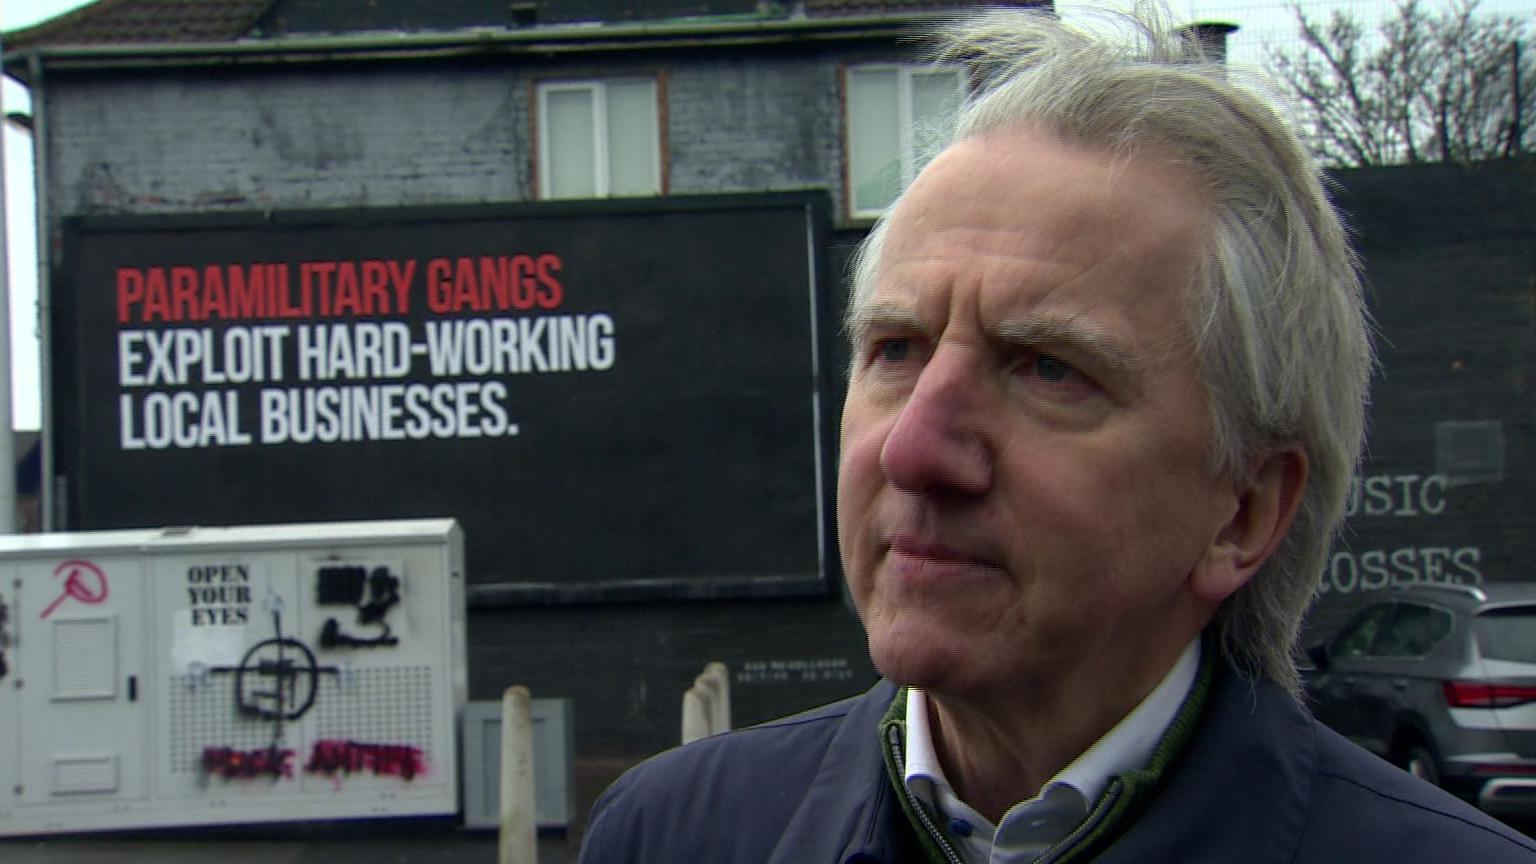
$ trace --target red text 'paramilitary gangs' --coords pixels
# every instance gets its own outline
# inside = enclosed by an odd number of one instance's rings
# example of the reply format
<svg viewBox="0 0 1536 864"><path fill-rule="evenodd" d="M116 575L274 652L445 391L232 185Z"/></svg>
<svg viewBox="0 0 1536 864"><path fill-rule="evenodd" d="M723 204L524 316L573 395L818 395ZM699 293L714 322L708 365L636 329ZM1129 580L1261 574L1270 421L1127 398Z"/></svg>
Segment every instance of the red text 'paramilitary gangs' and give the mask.
<svg viewBox="0 0 1536 864"><path fill-rule="evenodd" d="M115 282L118 324L405 315L410 313L418 272L427 309L436 314L542 310L557 309L564 300L564 288L558 276L564 265L558 254L433 258L418 268L418 260L348 260L189 266L118 268Z"/></svg>

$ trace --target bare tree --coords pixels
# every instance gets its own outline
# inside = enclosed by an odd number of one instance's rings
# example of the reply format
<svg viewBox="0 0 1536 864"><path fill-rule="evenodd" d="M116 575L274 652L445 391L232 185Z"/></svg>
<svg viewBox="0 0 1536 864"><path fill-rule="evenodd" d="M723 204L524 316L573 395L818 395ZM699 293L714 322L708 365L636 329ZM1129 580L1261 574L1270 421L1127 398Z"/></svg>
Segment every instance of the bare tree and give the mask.
<svg viewBox="0 0 1536 864"><path fill-rule="evenodd" d="M1371 33L1355 18L1335 10L1326 23L1309 18L1298 5L1292 5L1302 45L1292 50L1271 49L1269 61L1284 89L1300 104L1309 126L1308 137L1317 155L1332 165L1357 166L1429 161L1467 162L1536 152L1536 52L1529 50L1527 22L1510 17L1478 15L1476 0L1460 0L1445 12L1427 12L1417 0L1400 0L1392 16Z"/></svg>

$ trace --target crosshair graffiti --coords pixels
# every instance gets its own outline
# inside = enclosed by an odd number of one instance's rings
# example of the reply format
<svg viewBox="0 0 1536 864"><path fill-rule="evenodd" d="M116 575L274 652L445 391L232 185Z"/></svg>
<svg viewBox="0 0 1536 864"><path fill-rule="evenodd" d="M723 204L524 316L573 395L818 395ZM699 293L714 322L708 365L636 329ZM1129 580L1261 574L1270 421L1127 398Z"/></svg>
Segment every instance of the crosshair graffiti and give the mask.
<svg viewBox="0 0 1536 864"><path fill-rule="evenodd" d="M306 645L292 638L273 638L258 643L251 648L234 671L237 706L241 713L264 719L289 721L301 718L314 704L318 687L319 669L315 655Z"/></svg>
<svg viewBox="0 0 1536 864"><path fill-rule="evenodd" d="M243 714L277 723L280 731L282 722L298 720L313 707L317 695L320 674L339 674L336 667L320 666L313 651L303 642L283 635L280 608L273 608L274 637L257 643L248 650L237 667L210 667L210 673L233 673L237 709Z"/></svg>
<svg viewBox="0 0 1536 864"><path fill-rule="evenodd" d="M273 637L256 643L246 652L238 666L211 667L208 673L233 674L236 705L242 715L272 722L272 741L265 750L237 751L227 748L205 748L202 763L205 771L229 778L268 775L274 783L290 776L293 751L281 746L284 739L284 723L298 720L313 707L317 697L320 675L340 673L336 667L320 667L313 651L301 641L284 636L282 626L283 599L269 588L265 606L272 612Z"/></svg>

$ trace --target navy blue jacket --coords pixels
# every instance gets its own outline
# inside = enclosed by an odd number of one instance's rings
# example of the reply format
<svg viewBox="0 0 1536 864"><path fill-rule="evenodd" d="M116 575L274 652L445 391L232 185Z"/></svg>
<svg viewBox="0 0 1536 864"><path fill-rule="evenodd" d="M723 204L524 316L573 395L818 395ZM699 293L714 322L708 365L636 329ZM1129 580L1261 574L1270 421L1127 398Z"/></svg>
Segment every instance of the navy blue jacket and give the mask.
<svg viewBox="0 0 1536 864"><path fill-rule="evenodd" d="M1355 746L1322 725L1281 690L1266 682L1250 683L1220 665L1193 740L1163 778L1161 788L1095 860L1103 864L1211 862L1253 864L1455 862L1536 862L1536 844L1475 809ZM623 775L594 805L580 859L583 864L685 864L914 864L924 858L884 769L877 725L897 693L893 684L882 682L861 696L788 718L699 741L648 760Z"/></svg>

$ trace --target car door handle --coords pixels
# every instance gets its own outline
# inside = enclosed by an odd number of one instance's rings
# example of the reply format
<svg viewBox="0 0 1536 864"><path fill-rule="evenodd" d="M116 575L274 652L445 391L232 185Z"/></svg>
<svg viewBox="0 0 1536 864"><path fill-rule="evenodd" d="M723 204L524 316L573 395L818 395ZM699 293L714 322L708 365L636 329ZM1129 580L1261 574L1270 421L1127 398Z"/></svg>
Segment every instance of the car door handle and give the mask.
<svg viewBox="0 0 1536 864"><path fill-rule="evenodd" d="M1393 678L1392 683L1393 687L1399 690L1407 689L1408 684L1407 679L1398 677L1400 678Z"/></svg>

